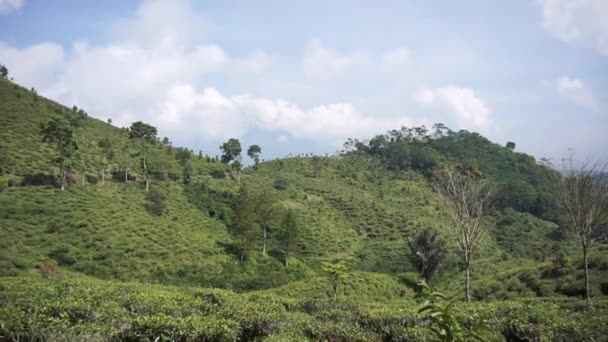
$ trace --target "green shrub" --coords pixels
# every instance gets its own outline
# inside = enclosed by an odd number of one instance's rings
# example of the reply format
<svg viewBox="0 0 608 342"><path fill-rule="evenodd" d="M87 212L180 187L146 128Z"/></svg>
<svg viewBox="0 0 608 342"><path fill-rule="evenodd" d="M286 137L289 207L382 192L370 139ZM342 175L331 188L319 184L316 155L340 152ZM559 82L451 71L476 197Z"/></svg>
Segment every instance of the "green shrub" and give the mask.
<svg viewBox="0 0 608 342"><path fill-rule="evenodd" d="M157 190L153 189L146 194L146 199L147 203L145 205L145 209L150 213L157 216L162 216L165 210L166 206L165 202L166 196L162 193Z"/></svg>

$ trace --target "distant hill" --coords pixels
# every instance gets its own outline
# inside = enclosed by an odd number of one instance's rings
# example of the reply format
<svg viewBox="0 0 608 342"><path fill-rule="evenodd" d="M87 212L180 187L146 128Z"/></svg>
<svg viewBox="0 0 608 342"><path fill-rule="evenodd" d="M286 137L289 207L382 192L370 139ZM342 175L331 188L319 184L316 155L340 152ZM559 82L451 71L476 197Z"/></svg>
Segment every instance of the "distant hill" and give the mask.
<svg viewBox="0 0 608 342"><path fill-rule="evenodd" d="M162 208L159 215L150 209L151 197L143 189L139 156L141 149L129 139L128 132L87 115L78 108L70 108L44 98L7 80L0 80L0 275L15 275L33 269L45 258L52 259L63 269L100 278L156 283L222 287L241 291L264 290L291 297L320 290L312 285L308 291L302 288L321 275L321 262L344 260L357 275L352 282L352 293L384 298L398 295L399 286L413 288L418 276L409 259L408 239L424 228L436 229L454 247L445 231L447 220L430 180L435 169L447 163L488 178L497 190L497 197L487 221L489 233L485 246L474 266L474 293L479 298L510 298L516 295L577 295L581 285L577 246L565 239L564 231L557 224L541 179L542 167L530 156L493 143L477 133L457 132L438 126L440 132L402 129L366 141L350 140L343 154L329 157L301 156L269 161L244 169L240 181L228 166L205 156L174 147L168 142L156 141L149 153L153 192L161 198ZM269 241L270 257L263 257L257 253L244 263L240 262L231 249L232 238L227 227L233 218L237 197L242 186L256 190L269 189L278 197L282 206L296 209L303 232L299 250L288 268L283 267L274 228L270 227ZM40 127L54 117L70 118L77 114L86 116L83 125L74 132L79 146L70 174L70 184L63 193L54 186L58 169L53 160L55 151L41 140ZM596 295L602 293L608 272L605 246L599 246L592 256L592 281ZM459 291L460 275L457 259L449 257L435 283L447 291ZM569 253L572 272L548 275L552 261L561 252ZM184 157L193 167L192 181L184 184ZM112 157L105 157L99 142L106 139L112 143ZM106 169L105 184L100 183Z"/></svg>

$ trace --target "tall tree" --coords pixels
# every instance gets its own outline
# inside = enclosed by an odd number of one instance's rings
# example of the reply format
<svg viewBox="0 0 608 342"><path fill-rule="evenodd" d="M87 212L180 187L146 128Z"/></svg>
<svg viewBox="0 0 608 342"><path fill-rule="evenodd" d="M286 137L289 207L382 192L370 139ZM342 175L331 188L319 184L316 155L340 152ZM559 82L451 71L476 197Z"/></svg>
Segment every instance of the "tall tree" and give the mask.
<svg viewBox="0 0 608 342"><path fill-rule="evenodd" d="M436 176L435 189L440 195L447 209L451 223L448 227L449 232L457 243L458 253L465 270L465 300L470 303L470 267L472 258L481 244L485 231L482 224L482 217L493 197L493 190L485 180L475 175L466 175L458 172L449 166L439 171Z"/></svg>
<svg viewBox="0 0 608 342"><path fill-rule="evenodd" d="M140 146L141 150L141 156L142 166L145 182L146 191L149 191L149 177L147 163L147 157L149 148L156 140L157 132L156 128L140 121L138 121L133 123L129 129L129 138L134 140L138 142Z"/></svg>
<svg viewBox="0 0 608 342"><path fill-rule="evenodd" d="M445 244L434 230L425 229L416 234L414 238L409 240L410 254L411 261L415 264L418 270L425 281L430 284L433 278L437 273L445 257Z"/></svg>
<svg viewBox="0 0 608 342"><path fill-rule="evenodd" d="M184 184L190 184L192 179L193 173L194 175L194 170L190 161L186 161L183 167L183 180Z"/></svg>
<svg viewBox="0 0 608 342"><path fill-rule="evenodd" d="M288 267L289 263L289 256L298 250L298 244L301 238L301 226L297 219L297 215L294 209L288 208L283 215L277 236L277 240L284 255L284 259L285 267Z"/></svg>
<svg viewBox="0 0 608 342"><path fill-rule="evenodd" d="M262 237L263 241L262 246L262 254L267 256L267 248L268 234L272 224L275 219L278 212L276 193L269 189L263 189L254 196L254 201L256 217L256 221L262 232Z"/></svg>
<svg viewBox="0 0 608 342"><path fill-rule="evenodd" d="M259 164L260 156L261 152L262 154L262 150L260 146L255 144L249 147L247 151L247 155L253 160L255 165L257 166Z"/></svg>
<svg viewBox="0 0 608 342"><path fill-rule="evenodd" d="M68 163L78 148L78 146L74 138L74 129L65 119L61 118L55 117L41 127L42 141L54 145L57 155L54 160L59 167L60 173L60 184L62 192L65 188L65 183Z"/></svg>
<svg viewBox="0 0 608 342"><path fill-rule="evenodd" d="M321 157L317 156L313 156L311 160L313 168L313 176L316 177L320 177L321 175L321 171L323 163L323 161Z"/></svg>
<svg viewBox="0 0 608 342"><path fill-rule="evenodd" d="M228 228L229 231L233 239L233 245L242 262L253 250L259 228L256 221L255 207L252 202L252 197L247 186L242 186L240 189L236 204L234 211L234 216Z"/></svg>
<svg viewBox="0 0 608 342"><path fill-rule="evenodd" d="M588 254L595 241L604 237L600 230L603 225L608 224L608 175L605 164L587 162L575 167L571 157L567 165L560 171L550 168L547 172L548 179L554 200L560 210L562 220L578 238L582 249L584 267L585 289L585 297L588 301L590 297L588 266Z"/></svg>
<svg viewBox="0 0 608 342"><path fill-rule="evenodd" d="M102 165L103 163L102 174L102 185L105 185L105 175L109 165L109 161L113 159L114 157L114 153L112 148L112 144L111 140L107 138L103 138L98 142L98 146L100 149L102 153L103 158Z"/></svg>

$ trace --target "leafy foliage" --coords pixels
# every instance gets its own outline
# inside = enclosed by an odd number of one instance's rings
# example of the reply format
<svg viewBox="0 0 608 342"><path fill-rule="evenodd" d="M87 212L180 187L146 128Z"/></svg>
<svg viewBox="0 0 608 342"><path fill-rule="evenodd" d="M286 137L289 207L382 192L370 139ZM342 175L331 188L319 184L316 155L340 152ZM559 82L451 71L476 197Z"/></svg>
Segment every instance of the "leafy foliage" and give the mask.
<svg viewBox="0 0 608 342"><path fill-rule="evenodd" d="M437 233L429 229L424 229L409 241L410 253L410 258L426 282L430 283L438 271L446 256L445 243L441 239Z"/></svg>

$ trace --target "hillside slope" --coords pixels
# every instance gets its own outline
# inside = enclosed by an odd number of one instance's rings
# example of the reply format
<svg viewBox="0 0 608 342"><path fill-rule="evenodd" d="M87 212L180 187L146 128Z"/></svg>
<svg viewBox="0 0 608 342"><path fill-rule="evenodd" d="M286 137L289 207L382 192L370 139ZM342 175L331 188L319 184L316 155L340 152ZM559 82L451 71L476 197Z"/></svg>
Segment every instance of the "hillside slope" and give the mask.
<svg viewBox="0 0 608 342"><path fill-rule="evenodd" d="M138 155L142 151L129 138L127 131L90 117L75 131L79 147L67 190L63 193L51 185L58 170L53 161L54 151L41 141L40 126L55 116L69 117L78 112L41 97L6 80L0 80L0 275L14 275L34 268L45 258L52 259L63 269L101 278L170 284L183 284L249 290L274 288L282 296L295 297L307 283L318 283L320 262L344 260L355 273L353 295L370 293L379 298L397 297L399 285L413 287L418 277L409 260L408 239L423 228L435 229L453 246L446 232L446 217L432 188L428 172L418 164L403 164L415 155L424 157L424 167L443 162L458 162L482 173L492 180L499 190L499 200L488 219L487 243L474 267L474 289L479 297L507 298L514 293L529 295L577 294L580 284L576 247L562 236L545 205L534 159L492 143L479 135L464 133L433 140L421 147L412 143L403 154L377 154L362 150L331 157L296 157L270 161L245 169L239 182L224 164L205 157L189 156L194 173L190 183L184 185L178 149L159 141L150 150L155 171L151 189L162 196L165 207L160 215L146 209L150 200L142 186ZM258 253L242 264L230 249L232 239L227 228L234 214L235 201L242 185L255 190L270 189L285 207L295 208L304 231L295 261L284 268L271 226L269 244L271 257L265 258ZM460 275L457 261L452 255L445 263L436 284L450 291L457 291ZM569 275L542 276L559 250L573 255ZM607 263L601 252L595 252L592 276L595 294L601 293ZM98 143L105 137L113 142L114 156L105 162ZM511 284L502 284L492 280L499 269ZM108 175L104 185L100 181L104 168ZM535 282L520 275L529 272ZM129 173L129 183L124 181L124 172ZM327 292L311 286L311 291Z"/></svg>

